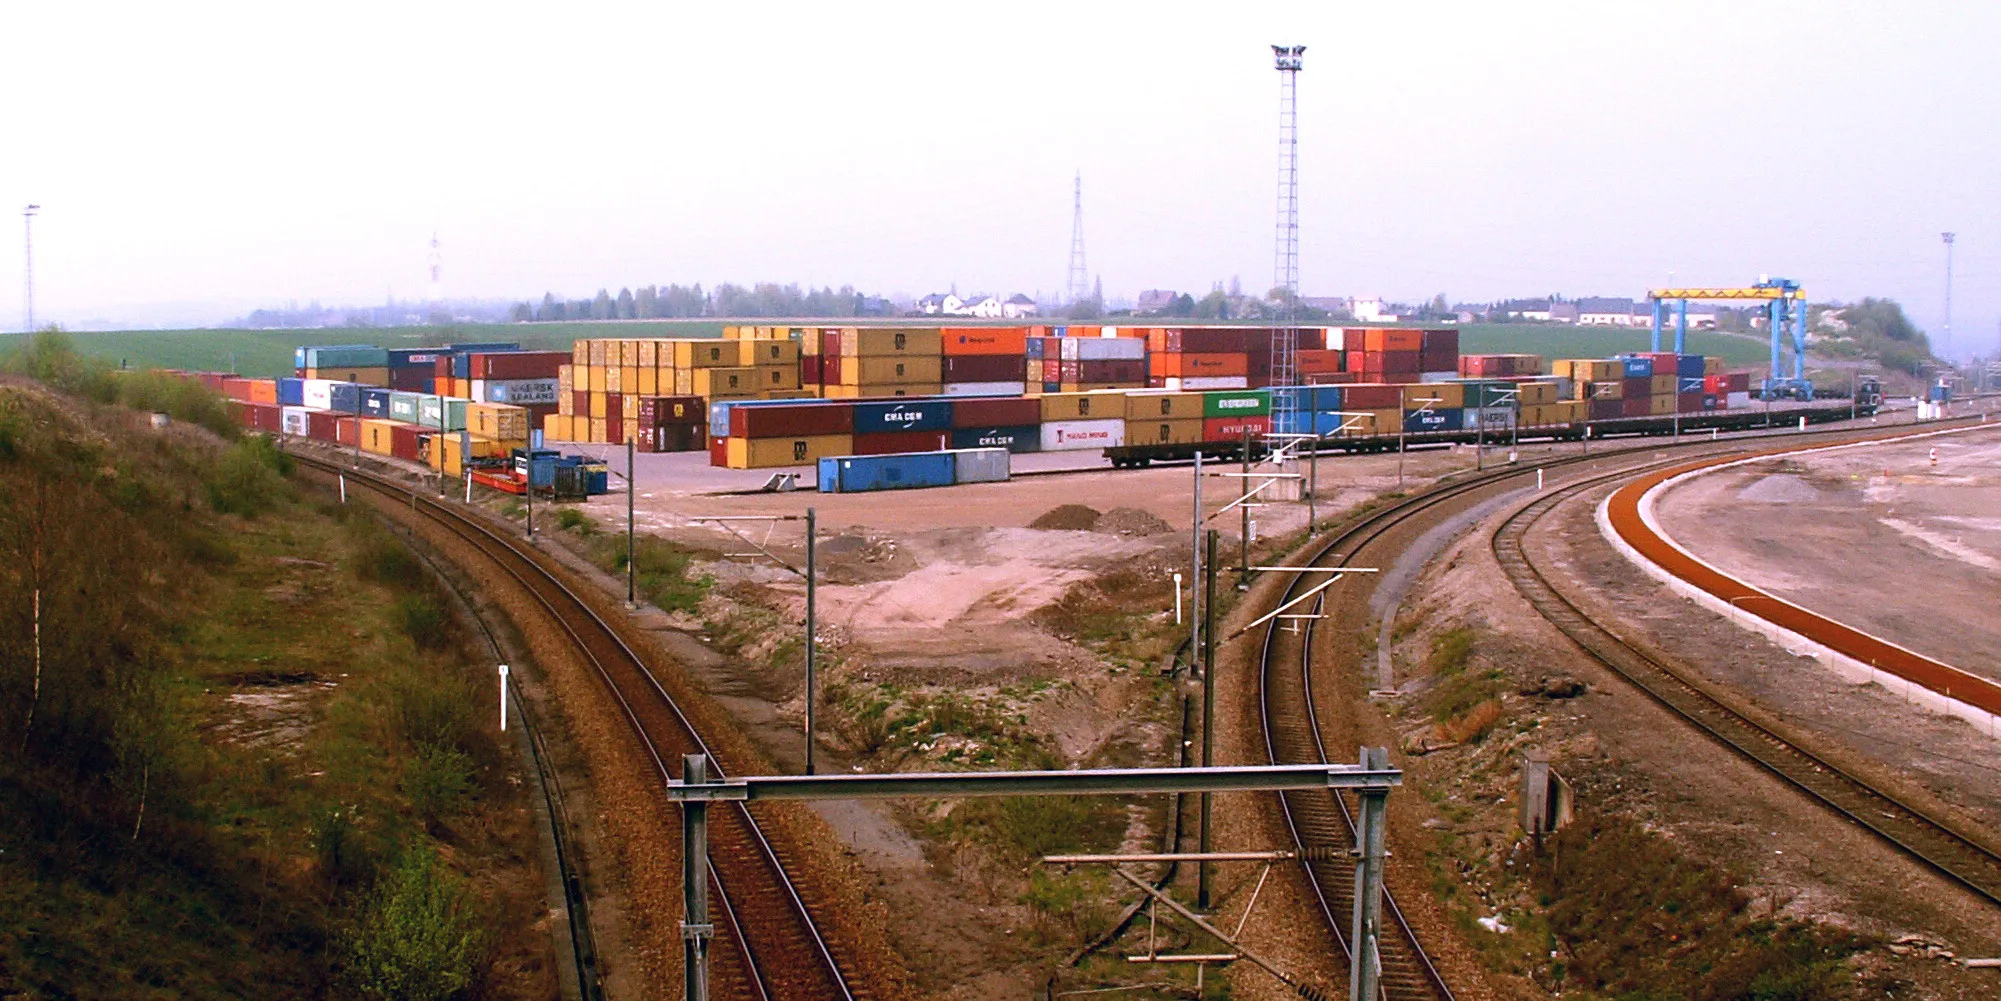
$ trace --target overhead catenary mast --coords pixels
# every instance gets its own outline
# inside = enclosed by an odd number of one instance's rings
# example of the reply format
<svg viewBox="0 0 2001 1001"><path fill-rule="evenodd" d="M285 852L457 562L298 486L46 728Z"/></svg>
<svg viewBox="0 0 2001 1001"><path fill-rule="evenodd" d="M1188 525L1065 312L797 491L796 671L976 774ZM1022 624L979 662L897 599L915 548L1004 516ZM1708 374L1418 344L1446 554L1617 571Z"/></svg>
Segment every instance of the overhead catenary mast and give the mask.
<svg viewBox="0 0 2001 1001"><path fill-rule="evenodd" d="M1294 385L1297 381L1296 365L1297 335L1295 307L1299 291L1299 229L1296 106L1296 77L1302 66L1304 45L1271 45L1280 78L1280 101L1274 291L1281 297L1277 327L1272 338L1270 353L1271 385ZM1274 400L1273 430L1298 430L1292 416L1295 407L1292 394L1283 394L1283 398Z"/></svg>
<svg viewBox="0 0 2001 1001"><path fill-rule="evenodd" d="M1066 287L1066 297L1069 304L1073 305L1085 300L1090 295L1082 221L1081 192L1081 171L1075 177L1074 190L1073 229Z"/></svg>

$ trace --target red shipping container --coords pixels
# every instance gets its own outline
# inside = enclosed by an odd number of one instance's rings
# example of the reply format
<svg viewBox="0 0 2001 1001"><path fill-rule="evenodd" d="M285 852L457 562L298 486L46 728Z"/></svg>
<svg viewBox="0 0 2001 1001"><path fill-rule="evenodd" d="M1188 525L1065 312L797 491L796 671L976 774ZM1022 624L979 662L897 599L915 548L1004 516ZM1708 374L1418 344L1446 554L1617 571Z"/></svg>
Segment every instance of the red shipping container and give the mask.
<svg viewBox="0 0 2001 1001"><path fill-rule="evenodd" d="M391 429L391 450L394 457L414 462L420 461L420 441L423 436L414 425L401 424Z"/></svg>
<svg viewBox="0 0 2001 1001"><path fill-rule="evenodd" d="M571 390L571 407L570 412L572 416L589 418L589 392L581 390Z"/></svg>
<svg viewBox="0 0 2001 1001"><path fill-rule="evenodd" d="M1620 401L1621 405L1621 416L1630 418L1651 416L1651 396L1643 395L1638 397L1629 397Z"/></svg>
<svg viewBox="0 0 2001 1001"><path fill-rule="evenodd" d="M826 330L821 333L821 344L819 353L823 356L838 358L841 354L841 335L839 330ZM829 378L829 382L835 381Z"/></svg>
<svg viewBox="0 0 2001 1001"><path fill-rule="evenodd" d="M1459 330L1450 328L1425 329L1421 333L1421 351L1428 353L1436 352L1457 355L1460 349Z"/></svg>
<svg viewBox="0 0 2001 1001"><path fill-rule="evenodd" d="M835 354L823 356L821 379L822 385L842 385L844 360L841 356Z"/></svg>
<svg viewBox="0 0 2001 1001"><path fill-rule="evenodd" d="M679 424L665 424L644 429L636 439L636 449L641 452L660 453L701 451L708 447L709 439L703 432L705 425Z"/></svg>
<svg viewBox="0 0 2001 1001"><path fill-rule="evenodd" d="M1140 384L1147 380L1146 362L1135 359L1095 360L1077 362L1079 376L1075 381L1085 383L1123 383Z"/></svg>
<svg viewBox="0 0 2001 1001"><path fill-rule="evenodd" d="M1342 408L1346 410L1371 410L1397 408L1402 406L1402 386L1377 383L1349 384L1341 393Z"/></svg>
<svg viewBox="0 0 2001 1001"><path fill-rule="evenodd" d="M707 409L704 399L694 396L657 396L641 398L639 405L639 420L642 427L651 428L669 425L684 425L705 423L707 419Z"/></svg>
<svg viewBox="0 0 2001 1001"><path fill-rule="evenodd" d="M1447 372L1456 371L1458 357L1456 352L1427 350L1420 354L1420 370L1426 372Z"/></svg>
<svg viewBox="0 0 2001 1001"><path fill-rule="evenodd" d="M1325 328L1303 328L1298 331L1296 349L1302 351L1315 350L1327 350L1327 332Z"/></svg>
<svg viewBox="0 0 2001 1001"><path fill-rule="evenodd" d="M1724 377L1711 375L1703 377L1703 393L1716 394L1725 392L1724 385Z"/></svg>
<svg viewBox="0 0 2001 1001"><path fill-rule="evenodd" d="M281 433L283 428L282 407L276 404L255 404L256 409L257 429L263 431L271 433Z"/></svg>
<svg viewBox="0 0 2001 1001"><path fill-rule="evenodd" d="M901 431L854 435L852 455L873 455L912 452L939 451L947 447L949 433L936 431ZM734 424L734 415L740 410L733 408L732 419Z"/></svg>
<svg viewBox="0 0 2001 1001"><path fill-rule="evenodd" d="M957 428L1013 427L1041 424L1041 401L1030 397L1014 398L966 398L954 400L952 407L952 427Z"/></svg>
<svg viewBox="0 0 2001 1001"><path fill-rule="evenodd" d="M473 354L469 356L470 379L487 380L501 380L557 378L559 365L572 363L571 352L543 351L523 351Z"/></svg>
<svg viewBox="0 0 2001 1001"><path fill-rule="evenodd" d="M849 434L853 432L853 407L843 402L748 407L740 406L730 407L729 432L732 437L753 438L802 437L824 435Z"/></svg>
<svg viewBox="0 0 2001 1001"><path fill-rule="evenodd" d="M1652 395L1652 377L1624 378L1622 394L1624 399L1629 400L1637 398L1644 401ZM1643 409L1639 415L1643 416L1648 412Z"/></svg>
<svg viewBox="0 0 2001 1001"><path fill-rule="evenodd" d="M1203 439L1210 442L1239 441L1248 433L1253 436L1262 436L1270 432L1270 416L1237 416L1208 418L1203 421Z"/></svg>
<svg viewBox="0 0 2001 1001"><path fill-rule="evenodd" d="M1623 405L1624 401L1618 400L1595 399L1590 402L1589 416L1588 420L1597 421L1617 419L1624 415Z"/></svg>
<svg viewBox="0 0 2001 1001"><path fill-rule="evenodd" d="M608 415L605 420L607 443L624 445L625 423L622 416L612 412L608 408Z"/></svg>
<svg viewBox="0 0 2001 1001"><path fill-rule="evenodd" d="M1020 382L1026 379L1027 360L1024 355L984 354L947 354L942 360L942 382Z"/></svg>
<svg viewBox="0 0 2001 1001"><path fill-rule="evenodd" d="M1725 391L1729 393L1748 392L1751 387L1751 372L1735 372L1725 374Z"/></svg>
<svg viewBox="0 0 2001 1001"><path fill-rule="evenodd" d="M1343 352L1344 362L1344 371L1360 374L1366 372L1366 352L1359 350L1347 350Z"/></svg>
<svg viewBox="0 0 2001 1001"><path fill-rule="evenodd" d="M711 435L708 440L708 449L711 466L720 468L728 466L728 443L730 439L725 436L715 436Z"/></svg>
<svg viewBox="0 0 2001 1001"><path fill-rule="evenodd" d="M328 411L308 411L308 437L317 440L332 442L336 440L337 430L341 418L335 413Z"/></svg>
<svg viewBox="0 0 2001 1001"><path fill-rule="evenodd" d="M1693 413L1700 412L1705 409L1704 404L1705 393L1682 393L1677 395L1677 411L1681 413Z"/></svg>
<svg viewBox="0 0 2001 1001"><path fill-rule="evenodd" d="M1301 349L1296 355L1296 366L1300 375L1341 373L1341 352L1316 349Z"/></svg>
<svg viewBox="0 0 2001 1001"><path fill-rule="evenodd" d="M818 355L801 355L800 362L801 383L805 385L824 385L823 378L823 357Z"/></svg>
<svg viewBox="0 0 2001 1001"><path fill-rule="evenodd" d="M232 423L242 427L252 427L254 419L253 415L249 408L250 404L243 401L232 399L225 399L226 410Z"/></svg>
<svg viewBox="0 0 2001 1001"><path fill-rule="evenodd" d="M1243 328L1171 328L1166 331L1166 350L1175 353L1229 353L1246 351L1251 343L1250 330Z"/></svg>
<svg viewBox="0 0 2001 1001"><path fill-rule="evenodd" d="M423 393L432 393L434 388L434 374L425 368L408 366L390 369L389 388L393 390Z"/></svg>

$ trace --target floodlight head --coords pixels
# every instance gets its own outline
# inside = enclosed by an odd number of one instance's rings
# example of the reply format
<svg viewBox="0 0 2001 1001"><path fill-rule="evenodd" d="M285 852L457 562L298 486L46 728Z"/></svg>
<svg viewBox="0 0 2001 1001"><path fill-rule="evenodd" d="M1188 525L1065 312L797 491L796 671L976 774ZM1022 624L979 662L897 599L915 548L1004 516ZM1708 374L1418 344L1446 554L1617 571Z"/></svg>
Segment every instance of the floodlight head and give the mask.
<svg viewBox="0 0 2001 1001"><path fill-rule="evenodd" d="M1275 67L1281 71L1299 71L1302 66L1302 56L1305 49L1304 45L1294 46L1272 45L1275 61Z"/></svg>
<svg viewBox="0 0 2001 1001"><path fill-rule="evenodd" d="M28 204L24 210L24 216L32 216L38 213L39 209L39 204Z"/></svg>
<svg viewBox="0 0 2001 1001"><path fill-rule="evenodd" d="M1954 242L1956 234L1953 232L1945 232L1941 234L1944 242L1950 246Z"/></svg>

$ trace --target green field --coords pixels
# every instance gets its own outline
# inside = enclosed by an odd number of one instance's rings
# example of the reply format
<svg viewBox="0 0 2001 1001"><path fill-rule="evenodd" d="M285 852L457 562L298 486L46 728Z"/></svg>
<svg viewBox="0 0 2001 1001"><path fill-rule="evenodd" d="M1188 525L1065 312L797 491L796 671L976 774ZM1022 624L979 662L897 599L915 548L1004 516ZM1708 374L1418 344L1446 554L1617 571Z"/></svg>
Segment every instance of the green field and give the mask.
<svg viewBox="0 0 2001 1001"><path fill-rule="evenodd" d="M72 335L79 350L134 367L158 367L211 371L232 369L250 376L275 377L293 374L293 349L308 344L369 343L391 348L435 346L455 341L514 340L529 348L566 349L580 337L719 337L724 320L653 320L649 321L568 322L369 328L280 329L276 330L206 329L155 331L82 332ZM1617 353L1648 349L1647 330L1531 324L1477 324L1460 327L1463 353L1533 353L1549 359L1604 357ZM1687 345L1693 353L1720 355L1735 368L1761 366L1768 356L1765 340L1752 336L1691 331ZM1148 326L1174 322L1147 317ZM742 320L751 324L773 320ZM855 321L822 320L833 324Z"/></svg>

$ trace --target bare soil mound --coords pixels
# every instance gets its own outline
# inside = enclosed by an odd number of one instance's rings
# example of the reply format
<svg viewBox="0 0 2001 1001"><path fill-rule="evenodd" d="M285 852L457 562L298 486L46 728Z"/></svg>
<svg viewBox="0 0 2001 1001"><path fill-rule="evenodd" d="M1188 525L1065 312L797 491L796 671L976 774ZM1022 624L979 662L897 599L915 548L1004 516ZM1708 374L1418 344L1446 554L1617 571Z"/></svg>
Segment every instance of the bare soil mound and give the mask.
<svg viewBox="0 0 2001 1001"><path fill-rule="evenodd" d="M1175 531L1173 526L1150 512L1133 508L1121 507L1110 510L1099 516L1092 526L1092 530L1100 533L1139 536L1147 536Z"/></svg>
<svg viewBox="0 0 2001 1001"><path fill-rule="evenodd" d="M1101 516L1100 512L1088 506L1079 504L1062 504L1033 520L1027 527L1044 530L1090 531L1094 529Z"/></svg>

